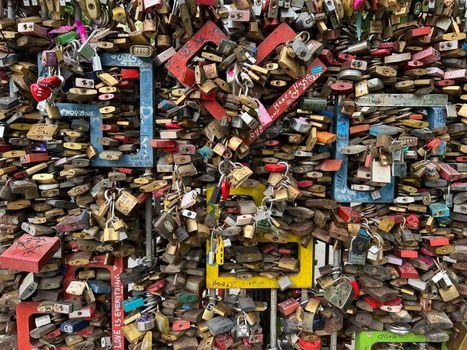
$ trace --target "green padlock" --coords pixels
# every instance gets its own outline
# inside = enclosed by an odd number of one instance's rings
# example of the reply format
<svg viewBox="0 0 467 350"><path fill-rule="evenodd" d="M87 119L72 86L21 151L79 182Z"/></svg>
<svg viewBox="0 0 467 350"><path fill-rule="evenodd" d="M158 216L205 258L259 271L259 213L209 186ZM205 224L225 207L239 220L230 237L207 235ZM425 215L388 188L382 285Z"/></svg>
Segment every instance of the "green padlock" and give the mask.
<svg viewBox="0 0 467 350"><path fill-rule="evenodd" d="M55 38L55 43L62 46L67 44L69 43L77 37L77 33L74 31L73 31L63 34L60 35Z"/></svg>

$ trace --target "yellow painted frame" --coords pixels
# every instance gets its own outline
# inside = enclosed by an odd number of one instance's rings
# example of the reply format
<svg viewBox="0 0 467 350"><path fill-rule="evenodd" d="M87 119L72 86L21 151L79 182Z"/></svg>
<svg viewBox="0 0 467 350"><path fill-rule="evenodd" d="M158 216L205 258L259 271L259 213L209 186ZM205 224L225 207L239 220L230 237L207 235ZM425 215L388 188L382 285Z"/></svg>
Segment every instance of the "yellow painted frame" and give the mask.
<svg viewBox="0 0 467 350"><path fill-rule="evenodd" d="M259 276L255 276L250 279L246 280L237 279L234 275L219 275L219 265L209 265L206 261L206 272L207 270L206 280L207 288L220 289L230 288L259 289L264 289L279 288L277 280ZM313 247L314 243L313 238L306 248L301 245L301 238L290 234L288 236L288 242L298 243L298 255L300 271L297 273L288 275L292 283L291 288L311 288L313 279ZM251 182L256 180L247 180L245 186L230 190L230 195L246 195L252 198L257 206L261 205L261 202L264 197L263 193L266 187L264 184L259 183L255 186L251 186ZM207 202L211 196L215 186L209 186L207 189ZM210 243L207 239L206 250L207 255L210 248ZM269 242L259 235L258 242ZM218 205L212 205L211 210L218 210Z"/></svg>

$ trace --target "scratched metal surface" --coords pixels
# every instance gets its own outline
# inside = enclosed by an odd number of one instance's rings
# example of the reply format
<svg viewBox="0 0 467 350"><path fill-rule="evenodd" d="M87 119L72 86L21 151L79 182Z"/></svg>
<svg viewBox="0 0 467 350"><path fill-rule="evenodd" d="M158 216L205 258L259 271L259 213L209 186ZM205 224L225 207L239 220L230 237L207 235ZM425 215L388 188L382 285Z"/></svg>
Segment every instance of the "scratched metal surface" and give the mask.
<svg viewBox="0 0 467 350"><path fill-rule="evenodd" d="M98 167L150 167L154 166L154 159L155 153L150 144L150 140L154 138L154 115L155 113L154 102L153 65L151 60L137 57L129 54L100 54L101 60L103 66L107 66L130 67L139 68L140 74L140 144L139 151L134 154L124 154L119 160L115 161L101 159L97 156L92 162L92 165ZM91 143L95 148L98 154L104 150L103 146L98 143L97 139L103 136L103 131L100 130L101 120L98 106L95 104L59 103L58 106L62 115L66 117L90 117L90 125ZM38 59L39 71L41 71L41 60Z"/></svg>
<svg viewBox="0 0 467 350"><path fill-rule="evenodd" d="M393 177L390 183L380 189L381 198L376 200L371 197L371 192L361 192L350 189L347 182L348 176L348 155L342 154L341 149L349 145L349 128L350 124L349 119L340 112L340 106L336 106L336 117L335 124L337 139L335 149L335 159L342 160L342 164L340 170L334 173L332 191L334 200L341 203L392 203L394 198L395 188L395 178ZM435 98L427 105L431 106L422 105L428 112L427 119L430 129L445 127L446 121L446 111L445 106L447 103L447 97L444 105L433 107L433 103L443 103L444 99ZM375 94L376 97L364 100L360 100L360 106L368 105L372 106L389 107L394 106L395 98L381 99L389 94ZM427 99L418 100L418 96L410 95L406 98L404 94L399 94L396 100L406 102L402 105L409 107L417 107L421 100L426 102ZM443 155L443 147L446 148L446 142L442 142L438 150ZM399 101L396 107L400 105Z"/></svg>
<svg viewBox="0 0 467 350"><path fill-rule="evenodd" d="M412 94L370 94L368 95L357 98L356 103L358 107L370 106L385 107L389 106L394 107L400 107L404 106L411 107L436 107L448 105L448 95L442 94L434 94L419 96Z"/></svg>

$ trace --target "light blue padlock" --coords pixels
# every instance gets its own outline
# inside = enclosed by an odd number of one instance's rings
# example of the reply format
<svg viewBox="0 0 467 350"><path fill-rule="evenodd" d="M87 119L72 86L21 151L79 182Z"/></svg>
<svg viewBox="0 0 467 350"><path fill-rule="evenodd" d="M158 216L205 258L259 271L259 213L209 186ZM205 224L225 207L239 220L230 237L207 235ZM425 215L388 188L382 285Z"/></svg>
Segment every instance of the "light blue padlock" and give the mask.
<svg viewBox="0 0 467 350"><path fill-rule="evenodd" d="M141 297L134 297L123 301L122 303L123 305L124 311L127 313L140 307L144 305L144 299Z"/></svg>
<svg viewBox="0 0 467 350"><path fill-rule="evenodd" d="M428 205L428 211L431 216L435 218L439 218L448 217L450 216L450 210L448 206L446 204L442 203L432 203Z"/></svg>
<svg viewBox="0 0 467 350"><path fill-rule="evenodd" d="M212 158L214 153L211 147L210 147L206 145L197 150L197 153L201 155L202 157L206 159L210 159Z"/></svg>

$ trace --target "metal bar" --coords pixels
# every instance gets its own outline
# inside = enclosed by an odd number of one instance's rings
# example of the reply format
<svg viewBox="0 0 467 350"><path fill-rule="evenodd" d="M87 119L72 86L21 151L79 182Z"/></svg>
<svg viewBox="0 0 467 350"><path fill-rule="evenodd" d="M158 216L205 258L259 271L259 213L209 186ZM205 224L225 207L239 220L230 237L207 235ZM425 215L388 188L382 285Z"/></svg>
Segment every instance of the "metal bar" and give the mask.
<svg viewBox="0 0 467 350"><path fill-rule="evenodd" d="M330 245L325 243L325 258L324 265L326 265L330 263Z"/></svg>
<svg viewBox="0 0 467 350"><path fill-rule="evenodd" d="M394 107L398 106L417 107L428 107L445 106L448 102L448 95L442 94L433 94L418 96L411 94L370 94L365 96L360 97L355 101L358 107L366 106L373 107L383 107L387 106Z"/></svg>
<svg viewBox="0 0 467 350"><path fill-rule="evenodd" d="M277 349L277 289L273 288L272 287L270 294L270 346L270 350L274 350Z"/></svg>
<svg viewBox="0 0 467 350"><path fill-rule="evenodd" d="M41 1L39 2L40 6L41 10L40 9L41 19L43 20L47 20L48 18L48 13L46 8L45 1Z"/></svg>
<svg viewBox="0 0 467 350"><path fill-rule="evenodd" d="M145 205L145 221L146 243L146 257L148 262L152 264L154 252L153 246L152 225L152 194L151 192L149 196L146 200Z"/></svg>
<svg viewBox="0 0 467 350"><path fill-rule="evenodd" d="M156 217L158 217L161 213L161 198L157 198L155 199L154 212ZM153 240L154 250L158 256L158 242L159 238L156 232L153 235Z"/></svg>
<svg viewBox="0 0 467 350"><path fill-rule="evenodd" d="M8 19L15 19L15 8L14 0L8 0L7 3L7 15ZM17 96L17 89L11 77L9 79L9 92L11 97L16 98ZM4 9L2 7L2 14L3 16L3 11Z"/></svg>
<svg viewBox="0 0 467 350"><path fill-rule="evenodd" d="M312 239L313 245L313 251L312 249L313 255L313 264L312 268L313 274L312 284L312 288L314 288L315 284L316 275L317 275L316 267L319 263L316 254L316 244L319 244L319 241Z"/></svg>
<svg viewBox="0 0 467 350"><path fill-rule="evenodd" d="M215 303L217 301L216 290L217 289L207 289L208 299L209 297L209 302L211 302Z"/></svg>
<svg viewBox="0 0 467 350"><path fill-rule="evenodd" d="M7 15L8 19L15 19L14 4L14 0L8 0L7 5ZM3 7L2 9L2 16L3 14Z"/></svg>
<svg viewBox="0 0 467 350"><path fill-rule="evenodd" d="M341 249L334 249L333 254L333 267L339 267L341 263ZM332 332L330 336L330 350L337 350L337 332ZM339 272L334 272L333 274L333 278L337 278L339 274Z"/></svg>
<svg viewBox="0 0 467 350"><path fill-rule="evenodd" d="M301 303L306 302L308 298L308 294L307 289L301 289L301 294L300 301Z"/></svg>

